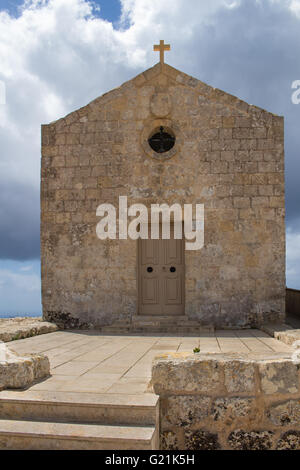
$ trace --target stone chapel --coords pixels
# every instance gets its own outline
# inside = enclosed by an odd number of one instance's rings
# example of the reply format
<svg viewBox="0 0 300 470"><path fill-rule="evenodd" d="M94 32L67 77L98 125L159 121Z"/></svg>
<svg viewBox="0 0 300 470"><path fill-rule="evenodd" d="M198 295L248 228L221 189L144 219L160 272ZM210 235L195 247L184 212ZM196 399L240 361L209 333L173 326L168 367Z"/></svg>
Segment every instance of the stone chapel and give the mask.
<svg viewBox="0 0 300 470"><path fill-rule="evenodd" d="M128 331L144 325L159 326L163 323L167 332L184 325L194 331L199 327L239 328L256 327L268 321L283 321L285 314L285 212L284 185L284 118L245 102L165 64L163 53L171 48L162 41L154 49L160 51L160 62L136 77L63 118L42 127L41 194L41 240L43 317L63 327L104 329L118 325ZM197 251L185 251L184 240L165 240L99 239L95 233L99 219L95 213L100 204L107 203L119 207L119 196L127 196L129 204L143 204L150 208L151 204L204 204L204 247Z"/></svg>

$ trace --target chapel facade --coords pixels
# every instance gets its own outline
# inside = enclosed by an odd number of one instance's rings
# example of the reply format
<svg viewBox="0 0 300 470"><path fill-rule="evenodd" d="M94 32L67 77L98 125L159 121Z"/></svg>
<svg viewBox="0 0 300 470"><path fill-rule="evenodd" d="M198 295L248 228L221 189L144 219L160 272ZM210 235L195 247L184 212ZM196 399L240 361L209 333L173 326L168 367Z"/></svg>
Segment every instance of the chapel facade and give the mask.
<svg viewBox="0 0 300 470"><path fill-rule="evenodd" d="M97 328L123 321L129 323L138 316L146 318L167 317L172 325L175 317L186 318L202 326L229 328L256 327L268 321L283 321L285 314L285 211L284 184L284 118L251 105L206 84L164 63L164 44L160 42L161 58L160 62L123 85L107 93L65 117L42 127L41 194L41 240L43 317L64 327ZM100 240L95 233L99 219L96 213L98 205L106 203L118 208L120 196L126 196L129 204L144 204L148 209L153 204L202 204L204 208L204 247L195 251L185 250L185 239L154 240L112 239Z"/></svg>

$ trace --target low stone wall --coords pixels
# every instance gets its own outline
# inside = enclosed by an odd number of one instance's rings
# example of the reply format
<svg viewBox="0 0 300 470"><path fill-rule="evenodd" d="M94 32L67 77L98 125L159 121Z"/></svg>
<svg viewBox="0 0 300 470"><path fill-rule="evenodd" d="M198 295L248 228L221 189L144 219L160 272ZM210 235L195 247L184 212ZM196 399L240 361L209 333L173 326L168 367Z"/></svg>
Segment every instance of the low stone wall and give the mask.
<svg viewBox="0 0 300 470"><path fill-rule="evenodd" d="M4 343L0 341L0 391L6 389L23 389L28 387L37 381L47 377L50 375L50 363L47 356L38 354L28 355L24 357L18 355L14 352L8 349Z"/></svg>
<svg viewBox="0 0 300 470"><path fill-rule="evenodd" d="M269 323L271 324L266 324L262 325L260 329L271 336L280 341L292 347L295 343L297 348L300 344L300 329L293 329L291 326L284 324Z"/></svg>
<svg viewBox="0 0 300 470"><path fill-rule="evenodd" d="M293 362L289 355L275 353L267 357L236 354L200 354L193 355L175 354L156 357L152 371L152 385L155 392L160 398L161 449L172 450L214 450L218 449L243 450L300 449L300 366Z"/></svg>
<svg viewBox="0 0 300 470"><path fill-rule="evenodd" d="M50 333L58 330L58 326L56 324L44 321L39 317L35 318L29 317L18 317L14 318L0 318L0 340L6 342L22 339L38 335Z"/></svg>

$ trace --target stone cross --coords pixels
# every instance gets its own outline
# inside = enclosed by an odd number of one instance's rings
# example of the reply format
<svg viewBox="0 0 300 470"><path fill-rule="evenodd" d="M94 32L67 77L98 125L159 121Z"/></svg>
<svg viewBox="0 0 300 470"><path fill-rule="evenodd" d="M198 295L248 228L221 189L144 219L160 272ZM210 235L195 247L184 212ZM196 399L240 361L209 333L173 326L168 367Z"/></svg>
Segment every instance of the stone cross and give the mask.
<svg viewBox="0 0 300 470"><path fill-rule="evenodd" d="M168 44L164 44L164 40L160 40L160 44L158 45L154 45L153 50L155 51L159 51L160 53L160 63L163 64L164 64L164 53L165 51L169 51L171 50L171 46Z"/></svg>

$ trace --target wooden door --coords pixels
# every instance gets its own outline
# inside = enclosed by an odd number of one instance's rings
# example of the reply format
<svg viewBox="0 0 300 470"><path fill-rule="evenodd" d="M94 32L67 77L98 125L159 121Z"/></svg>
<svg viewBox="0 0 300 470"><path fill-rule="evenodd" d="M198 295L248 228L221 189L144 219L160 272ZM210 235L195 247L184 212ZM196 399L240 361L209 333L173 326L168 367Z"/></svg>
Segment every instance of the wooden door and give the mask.
<svg viewBox="0 0 300 470"><path fill-rule="evenodd" d="M184 241L172 239L166 240L161 239L157 240L138 240L138 276L139 314L144 315L184 315Z"/></svg>

